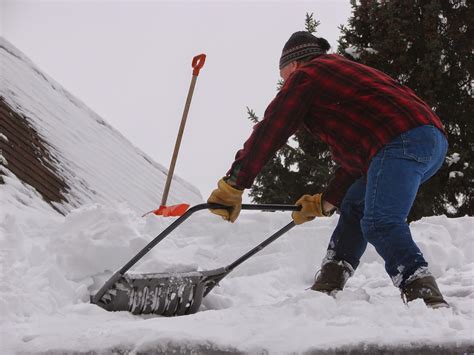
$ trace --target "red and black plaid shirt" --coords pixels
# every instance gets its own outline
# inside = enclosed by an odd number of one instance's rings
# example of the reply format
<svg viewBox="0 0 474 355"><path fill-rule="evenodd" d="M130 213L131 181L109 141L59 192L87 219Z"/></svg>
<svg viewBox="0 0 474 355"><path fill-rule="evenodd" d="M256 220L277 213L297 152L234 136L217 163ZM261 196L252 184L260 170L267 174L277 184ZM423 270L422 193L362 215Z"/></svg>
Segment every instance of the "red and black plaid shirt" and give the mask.
<svg viewBox="0 0 474 355"><path fill-rule="evenodd" d="M256 176L267 162L287 141L300 127L304 127L312 134L328 144L332 152L332 158L338 165L335 175L324 192L324 199L338 207L347 190L355 180L366 173L372 157L389 141L404 132L421 125L434 125L444 132L442 124L436 114L410 89L398 83L387 75L375 69L346 59L339 55L331 54L317 57L294 72L287 80L275 98L266 109L263 120L255 126L253 132L242 149L238 151L235 161L227 174L235 185L242 188L250 188Z"/></svg>

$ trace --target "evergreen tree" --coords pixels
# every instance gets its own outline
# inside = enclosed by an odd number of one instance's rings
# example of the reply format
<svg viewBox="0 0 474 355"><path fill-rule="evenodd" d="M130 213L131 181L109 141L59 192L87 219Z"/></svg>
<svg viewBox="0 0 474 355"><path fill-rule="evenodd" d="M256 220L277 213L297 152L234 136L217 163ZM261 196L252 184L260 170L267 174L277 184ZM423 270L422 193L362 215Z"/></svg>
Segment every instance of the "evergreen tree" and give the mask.
<svg viewBox="0 0 474 355"><path fill-rule="evenodd" d="M266 165L257 177L249 193L253 201L257 203L284 203L291 204L304 194L314 194L323 190L329 181L333 168L333 164L330 158L330 153L326 144L318 141L305 130L301 128L277 153ZM313 14L306 14L305 25L305 30L315 34L319 21L314 20ZM247 108L249 119L256 123L260 120L252 109ZM278 90L281 86L282 80L277 85Z"/></svg>
<svg viewBox="0 0 474 355"><path fill-rule="evenodd" d="M421 187L409 218L411 220L431 215L444 214L451 216L473 215L474 168L472 163L474 148L474 126L469 122L474 111L473 44L473 2L464 0L351 0L352 13L347 26L340 27L342 33L339 43L339 53L359 62L376 68L388 74L412 89L433 108L445 125L449 142L449 149L446 162L438 173ZM304 193L315 193L325 189L334 168L327 146L302 130L290 140L265 167L257 178L249 195L258 203L292 203ZM306 14L305 29L314 34L319 23ZM254 112L249 109L249 116L253 112L253 122L259 122Z"/></svg>
<svg viewBox="0 0 474 355"><path fill-rule="evenodd" d="M411 213L410 220L432 215L441 214L452 216L473 215L473 206L472 197L474 176L473 157L473 148L474 127L470 121L474 110L473 85L473 38L473 2L463 0L386 0L376 1L363 0L352 2L352 14L347 27L341 26L342 34L339 43L339 52L355 60L376 68L388 74L412 89L433 108L445 125L448 135L449 145L448 158L438 174L421 187Z"/></svg>

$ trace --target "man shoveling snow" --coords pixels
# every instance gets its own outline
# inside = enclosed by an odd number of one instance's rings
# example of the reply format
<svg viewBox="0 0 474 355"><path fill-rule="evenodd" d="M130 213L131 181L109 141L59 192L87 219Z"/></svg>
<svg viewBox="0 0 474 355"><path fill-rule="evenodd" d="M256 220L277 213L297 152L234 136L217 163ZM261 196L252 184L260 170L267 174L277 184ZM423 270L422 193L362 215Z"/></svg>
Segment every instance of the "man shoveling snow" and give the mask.
<svg viewBox="0 0 474 355"><path fill-rule="evenodd" d="M333 233L320 271L311 289L329 294L341 290L358 265L368 243L372 244L385 262L385 267L395 286L399 288L407 302L421 298L431 308L448 307L420 250L413 240L406 220L420 185L434 175L442 165L448 146L444 129L440 120L427 104L416 96L414 92L378 70L346 59L336 54L326 54L330 47L325 39L316 37L308 32L295 32L284 46L279 65L284 84L274 100L269 104L262 121L255 126L253 132L237 155L227 175L218 182L218 188L211 193L208 202L231 206L230 210L216 209L210 211L233 223L240 213L243 190L251 187L255 178L266 163L298 129L305 127L313 136L330 145L333 160L339 165L325 192L304 195L295 203L302 206L301 211L291 214L296 224L301 224L318 217L329 216L337 209L341 212L338 224Z"/></svg>

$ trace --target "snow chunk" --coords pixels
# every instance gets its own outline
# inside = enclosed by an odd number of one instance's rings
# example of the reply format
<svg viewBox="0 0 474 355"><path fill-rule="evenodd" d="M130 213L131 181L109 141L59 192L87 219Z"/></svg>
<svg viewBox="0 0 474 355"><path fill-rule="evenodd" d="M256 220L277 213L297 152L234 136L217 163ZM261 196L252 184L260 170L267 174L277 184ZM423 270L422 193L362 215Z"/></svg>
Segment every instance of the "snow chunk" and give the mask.
<svg viewBox="0 0 474 355"><path fill-rule="evenodd" d="M448 155L445 159L449 167L450 166L453 164L456 164L460 159L461 157L459 153L454 153L449 156Z"/></svg>
<svg viewBox="0 0 474 355"><path fill-rule="evenodd" d="M449 174L449 178L451 179L459 177L463 177L464 175L464 173L459 171L451 171Z"/></svg>
<svg viewBox="0 0 474 355"><path fill-rule="evenodd" d="M345 49L345 53L349 54L349 55L355 59L359 59L360 57L361 51L360 53L359 49L354 46L349 46L349 47Z"/></svg>
<svg viewBox="0 0 474 355"><path fill-rule="evenodd" d="M354 46L349 46L349 47L345 49L345 53L349 54L349 55L355 59L359 59L362 53L365 52L372 54L378 54L378 51L374 49L369 47L360 49Z"/></svg>

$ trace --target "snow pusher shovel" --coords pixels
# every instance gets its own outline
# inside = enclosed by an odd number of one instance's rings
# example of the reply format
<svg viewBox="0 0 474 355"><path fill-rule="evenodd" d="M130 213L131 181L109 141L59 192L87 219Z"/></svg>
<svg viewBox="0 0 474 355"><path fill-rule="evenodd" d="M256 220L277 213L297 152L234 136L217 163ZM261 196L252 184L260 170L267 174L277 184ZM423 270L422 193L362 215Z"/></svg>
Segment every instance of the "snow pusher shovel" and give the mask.
<svg viewBox="0 0 474 355"><path fill-rule="evenodd" d="M142 217L152 213L156 215L160 215L166 217L182 216L190 206L184 203L170 206L166 206L166 204L173 176L178 155L185 127L187 118L193 95L198 75L205 62L206 56L205 54L199 54L192 59L192 66L193 70L191 83L189 89L180 125L178 132L172 157L170 164L164 189L160 207L157 209L145 213Z"/></svg>
<svg viewBox="0 0 474 355"><path fill-rule="evenodd" d="M128 311L134 314L153 314L165 316L171 316L191 314L197 312L204 297L227 275L239 265L271 243L295 226L293 220L261 243L227 266L207 271L195 271L183 273L167 273L125 274L130 268L155 246L195 212L205 209L224 209L228 207L217 204L204 203L192 207L156 237L110 278L96 294L91 297L91 303L98 305L108 311ZM302 206L288 205L262 205L243 204L241 210L279 211L298 211Z"/></svg>

